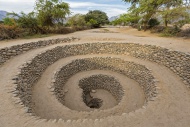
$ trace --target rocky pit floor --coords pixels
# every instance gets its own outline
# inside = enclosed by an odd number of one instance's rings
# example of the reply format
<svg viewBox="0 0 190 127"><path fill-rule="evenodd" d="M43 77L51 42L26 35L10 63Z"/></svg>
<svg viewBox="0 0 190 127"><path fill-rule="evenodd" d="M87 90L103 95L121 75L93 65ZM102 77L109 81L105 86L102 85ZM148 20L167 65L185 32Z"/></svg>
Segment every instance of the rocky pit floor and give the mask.
<svg viewBox="0 0 190 127"><path fill-rule="evenodd" d="M80 40L67 43L55 44L53 45L35 49L28 51L12 58L0 67L0 127L72 127L91 127L95 126L100 127L190 127L190 90L182 81L178 75L177 75L168 68L162 65L149 61L137 58L127 55L93 54L83 55L79 55L65 58L58 61L49 66L41 76L40 80L35 85L32 92L33 96L32 100L36 103L35 110L39 116L43 116L43 120L34 116L30 116L19 103L15 103L13 95L9 92L14 86L12 79L17 73L20 66L38 54L47 50L60 46L88 43L104 42L125 43L137 43L143 45L145 44L158 46L172 50L186 53L190 53L190 39L178 38L171 38L159 37L158 35L149 33L126 27L122 27L120 28L105 28L82 31L77 32L65 35L59 35L37 39L20 39L4 41L0 41L0 49L20 44L28 43L40 40L44 40L69 37L75 37L80 38ZM64 87L69 90L67 96L65 97L67 106L76 110L78 106L82 111L86 110L84 105L81 104L82 100L79 96L82 93L76 87L77 82L82 78L91 75L95 75L99 73L116 77L120 82L120 83L125 85L124 89L126 94L125 103L128 104L125 114L119 115L112 114L104 118L105 117L98 116L98 113L94 113L93 117L88 121L88 117L80 116L80 114L76 114L75 116L69 116L71 113L65 113L64 110L69 110L62 107L62 106L50 92L49 88L47 87L50 83L55 70L75 59L80 59L96 57L107 57L107 56L133 62L144 66L151 70L153 76L158 80L157 84L158 94L154 100L148 102L146 106L143 106L144 100L143 92L136 82L133 80L114 72L95 70L90 72L86 71L76 74L66 83ZM93 93L96 97L100 96L106 105L100 108L104 109L114 107L116 103L112 96L104 91L96 90L97 94ZM99 109L93 109L87 108L89 112L97 111ZM60 119L62 115L66 115L64 119ZM71 119L75 120L73 123Z"/></svg>

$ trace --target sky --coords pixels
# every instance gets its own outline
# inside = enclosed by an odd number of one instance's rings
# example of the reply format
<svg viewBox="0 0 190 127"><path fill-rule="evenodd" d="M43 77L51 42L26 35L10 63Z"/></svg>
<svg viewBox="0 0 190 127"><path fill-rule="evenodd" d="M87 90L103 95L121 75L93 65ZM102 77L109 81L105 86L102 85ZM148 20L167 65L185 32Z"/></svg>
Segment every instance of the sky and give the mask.
<svg viewBox="0 0 190 127"><path fill-rule="evenodd" d="M107 13L108 17L116 16L120 14L126 13L127 12L128 4L127 4L121 0L63 0L63 2L65 2L69 4L71 9L72 15L78 13L85 14L90 10L99 10L103 11ZM22 11L26 13L33 11L35 0L0 0L0 10L3 10L9 12L14 12L18 13Z"/></svg>

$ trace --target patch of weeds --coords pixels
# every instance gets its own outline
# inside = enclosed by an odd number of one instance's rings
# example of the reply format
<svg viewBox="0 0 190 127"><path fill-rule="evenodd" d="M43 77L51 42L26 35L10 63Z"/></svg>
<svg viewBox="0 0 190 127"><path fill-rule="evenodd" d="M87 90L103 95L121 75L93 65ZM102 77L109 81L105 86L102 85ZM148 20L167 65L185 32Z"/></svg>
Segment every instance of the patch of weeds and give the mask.
<svg viewBox="0 0 190 127"><path fill-rule="evenodd" d="M27 35L22 37L23 39L27 39L38 38L42 38L52 36L55 34L34 34L32 35Z"/></svg>
<svg viewBox="0 0 190 127"><path fill-rule="evenodd" d="M103 29L103 31L108 32L110 30L106 29Z"/></svg>
<svg viewBox="0 0 190 127"><path fill-rule="evenodd" d="M172 37L177 35L180 31L180 29L176 26L172 27L168 27L164 29L161 33L161 36L166 37Z"/></svg>

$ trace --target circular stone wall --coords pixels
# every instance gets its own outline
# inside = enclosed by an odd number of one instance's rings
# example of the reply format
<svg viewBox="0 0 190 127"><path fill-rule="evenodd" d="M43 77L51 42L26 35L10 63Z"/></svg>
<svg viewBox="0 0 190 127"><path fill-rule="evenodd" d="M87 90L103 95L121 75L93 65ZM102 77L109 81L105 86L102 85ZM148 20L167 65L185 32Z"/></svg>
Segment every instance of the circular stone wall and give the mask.
<svg viewBox="0 0 190 127"><path fill-rule="evenodd" d="M109 101L115 101L118 103L120 102L123 96L124 92L122 87L118 81L113 77L112 77L105 75L95 75L87 78L85 78L80 80L79 83L80 88L82 88L83 92L83 93L82 97L84 102L87 106L91 108L95 108L99 109L104 104L103 100L99 98L95 98L94 94L95 95L96 95L95 93L99 90L105 90L109 92L114 98L114 100L111 97ZM107 92L103 91L105 95L103 96L106 96L106 93ZM107 98L109 97L108 95ZM102 92L101 94L103 94Z"/></svg>
<svg viewBox="0 0 190 127"><path fill-rule="evenodd" d="M43 120L66 121L69 123L79 120L86 121L110 120L108 119L113 116L122 118L131 113L141 108L146 108L145 106L149 104L149 101L154 101L154 98L158 95L156 84L157 82L149 69L143 65L138 64L134 62L130 62L122 57L126 56L131 56L164 65L180 77L185 84L189 87L190 79L190 75L189 71L190 63L188 62L190 59L189 55L184 53L169 50L154 46L125 43L85 43L83 44L76 44L56 47L40 53L19 68L19 72L13 79L16 85L16 89L12 91L14 96L17 100L17 102L25 107L27 113L38 119ZM127 100L129 89L127 89L128 79L133 80L138 86L142 92L142 93L138 91L137 94L141 96L140 100L144 102L138 105L134 103L132 108L128 107ZM51 66L62 60L66 60L60 67L52 72L51 83L48 83L47 88L42 90L40 79L44 72ZM108 108L101 108L104 106L105 98L110 98L111 101L116 102ZM43 91L50 99L44 100L40 95ZM79 78L75 77L76 75L84 73L82 72L86 72L86 76ZM35 98L42 98L43 102L35 101ZM79 108L73 108L71 104L79 105ZM37 110L41 104L44 109L42 110ZM34 88L38 90L38 86L40 91L36 94ZM98 72L95 74L89 74L94 71ZM120 81L126 79L127 79L125 83ZM104 54L111 57L103 57ZM124 78L119 79L116 75ZM121 58L117 58L116 55L121 56ZM73 89L68 89L70 85ZM102 73L104 71L107 73Z"/></svg>
<svg viewBox="0 0 190 127"><path fill-rule="evenodd" d="M72 61L59 69L55 74L51 88L51 90L54 94L57 99L63 106L66 105L67 109L60 109L64 111L70 108L65 101L65 97L69 92L73 90L64 89L64 86L71 77L79 72L97 70L103 70L116 72L132 79L139 83L139 87L144 91L144 97L145 95L144 104L145 104L150 100L157 95L156 88L154 82L154 78L151 74L149 70L144 66L136 64L132 62L128 62L120 59L107 57L103 58L99 57L92 58L88 58L72 60ZM91 106L89 107L84 97L84 93L86 95L88 91L85 90L85 87L82 87L81 82L84 80L80 80L79 83L80 88L81 94L78 102L80 106L81 101L86 108L78 108L73 110L74 112L65 113L69 119L75 119L73 117L76 111L80 111L81 117L83 116L90 115L87 117L92 119L97 118L94 116L99 116L99 118L106 117L114 113L120 115L123 113L128 112L128 107L126 103L124 98L122 101L122 97L125 95L122 88L123 83L120 85L118 81L113 78L103 77L102 82L100 80L98 84L95 83L93 90L94 89L100 88L108 91L116 99L117 104L109 110L103 109L105 110L97 110L96 113L92 113L88 114L88 113L83 111L92 111L88 109L94 106L90 103L98 102L99 107L94 109L99 109L103 104L102 100L98 98L94 99L92 97L89 101ZM32 94L30 89L25 86L18 86L20 95L22 93L23 95L21 96L24 104L28 107L28 112L32 113L42 118L56 118L51 116L45 117L47 116L42 115L35 110L37 104L32 101ZM23 69L22 73L31 73L28 71ZM104 82L108 82L109 85L103 86ZM70 102L73 98L73 95L70 95ZM32 76L31 74L30 77L36 76L35 72ZM84 85L89 80L85 80ZM64 114L63 114L61 118L64 118ZM20 76L25 75L27 74L21 74ZM26 79L21 82L25 81L29 81ZM134 111L138 108L133 108ZM51 63L50 58L48 62ZM41 61L35 61L38 63ZM88 83L92 84L92 81ZM32 67L27 67L27 69ZM28 90L23 90L23 88ZM112 82L109 82L112 79ZM99 75L99 79L101 79ZM89 79L93 79L92 77ZM31 84L31 88L33 87ZM77 101L72 101L75 102Z"/></svg>

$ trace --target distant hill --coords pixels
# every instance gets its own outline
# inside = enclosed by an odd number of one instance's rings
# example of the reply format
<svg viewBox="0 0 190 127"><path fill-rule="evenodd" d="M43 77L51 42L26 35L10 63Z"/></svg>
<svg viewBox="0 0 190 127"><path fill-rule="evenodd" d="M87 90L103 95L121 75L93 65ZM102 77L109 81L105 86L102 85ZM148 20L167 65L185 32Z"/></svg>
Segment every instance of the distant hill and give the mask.
<svg viewBox="0 0 190 127"><path fill-rule="evenodd" d="M116 19L120 17L120 15L116 16L113 16L109 18L109 20L110 22L115 20Z"/></svg>
<svg viewBox="0 0 190 127"><path fill-rule="evenodd" d="M1 22L3 18L5 18L8 12L1 10L0 11L0 20Z"/></svg>

